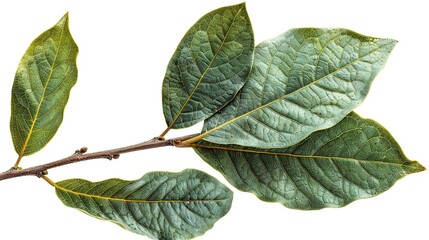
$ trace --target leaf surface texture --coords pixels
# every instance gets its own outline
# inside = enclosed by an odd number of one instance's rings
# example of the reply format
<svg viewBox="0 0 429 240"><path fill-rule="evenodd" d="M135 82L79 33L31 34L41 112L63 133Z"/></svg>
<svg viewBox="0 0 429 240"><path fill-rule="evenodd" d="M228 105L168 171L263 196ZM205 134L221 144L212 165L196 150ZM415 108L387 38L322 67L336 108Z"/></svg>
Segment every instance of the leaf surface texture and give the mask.
<svg viewBox="0 0 429 240"><path fill-rule="evenodd" d="M160 172L152 172L135 181L127 181L119 179L110 179L99 182L91 182L80 179L70 179L56 183L56 192L61 201L67 206L81 210L89 215L116 223L129 231L156 239L168 240L173 239L189 239L201 235L213 227L214 223L228 212L231 206L233 194L229 189L214 178L203 172L190 169L178 173Z"/></svg>
<svg viewBox="0 0 429 240"><path fill-rule="evenodd" d="M262 149L230 145L215 144L203 141L194 145L195 151L208 163L217 170L221 172L232 185L243 191L251 192L263 200L273 202L278 202L290 208L301 209L318 209L328 207L341 207L355 200L374 196L387 190L398 180L408 174L423 171L424 167L417 162L408 160L395 140L382 126L371 120L360 118L356 113L351 113L334 127L313 133L301 142L293 146L285 148Z"/></svg>
<svg viewBox="0 0 429 240"><path fill-rule="evenodd" d="M66 14L56 25L43 33L32 42L22 58L17 69L12 90L11 115L10 128L15 149L20 157L37 152L47 144L55 134L61 123L63 118L63 114L69 95L71 89L77 81L77 72L76 59L78 52L78 48L71 35L68 25L68 14Z"/></svg>
<svg viewBox="0 0 429 240"><path fill-rule="evenodd" d="M182 128L191 126L207 118L229 102L243 85L249 74L253 58L254 43L252 27L244 3L237 5L221 8L208 13L196 22L185 35L179 44L167 67L162 89L163 109L166 122L169 128Z"/></svg>
<svg viewBox="0 0 429 240"><path fill-rule="evenodd" d="M382 68L396 42L395 40L367 37L345 29L321 29L306 28L291 30L273 39L263 42L256 47L254 64L248 80L235 98L223 109L205 121L204 128L200 137L207 141L222 144L232 144L262 148L283 147L291 146L299 142L313 132L322 129L329 128L337 123L363 101L375 76Z"/></svg>

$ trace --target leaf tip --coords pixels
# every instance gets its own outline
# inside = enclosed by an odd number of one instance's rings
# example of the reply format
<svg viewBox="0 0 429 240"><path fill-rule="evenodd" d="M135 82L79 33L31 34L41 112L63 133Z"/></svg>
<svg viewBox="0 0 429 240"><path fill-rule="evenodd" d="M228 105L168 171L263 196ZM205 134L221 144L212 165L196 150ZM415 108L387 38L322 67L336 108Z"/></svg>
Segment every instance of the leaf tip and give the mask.
<svg viewBox="0 0 429 240"><path fill-rule="evenodd" d="M393 46L395 46L399 41L395 39L389 39L392 43Z"/></svg>
<svg viewBox="0 0 429 240"><path fill-rule="evenodd" d="M246 10L246 2L243 2L238 4L234 6L237 7L238 7L239 11L244 10L242 9Z"/></svg>
<svg viewBox="0 0 429 240"><path fill-rule="evenodd" d="M403 167L405 171L409 174L421 172L426 170L426 168L421 164L417 161L412 161L404 163Z"/></svg>
<svg viewBox="0 0 429 240"><path fill-rule="evenodd" d="M68 20L69 16L69 12L67 11L63 16L61 20Z"/></svg>
<svg viewBox="0 0 429 240"><path fill-rule="evenodd" d="M69 14L68 10L58 22L57 25L64 26L68 25Z"/></svg>

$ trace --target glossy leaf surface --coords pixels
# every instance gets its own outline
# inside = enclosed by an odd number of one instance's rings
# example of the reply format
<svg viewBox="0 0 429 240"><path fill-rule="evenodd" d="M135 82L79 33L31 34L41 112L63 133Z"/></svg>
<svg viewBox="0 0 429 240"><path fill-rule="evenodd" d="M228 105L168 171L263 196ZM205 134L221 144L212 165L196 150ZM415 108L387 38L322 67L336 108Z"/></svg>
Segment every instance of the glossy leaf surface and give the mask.
<svg viewBox="0 0 429 240"><path fill-rule="evenodd" d="M237 96L220 112L206 120L203 131L204 140L221 144L234 144L262 148L285 147L296 144L313 132L333 126L361 103L366 96L374 78L384 65L396 42L396 40L367 37L345 29L293 29L271 40L266 41L256 46L254 64L249 79Z"/></svg>
<svg viewBox="0 0 429 240"><path fill-rule="evenodd" d="M341 207L355 200L374 196L388 189L399 179L408 174L423 171L424 167L415 161L409 161L404 155L400 147L393 138L384 128L374 121L360 118L357 114L351 113L340 122L332 128L315 132L298 144L287 148L263 149L244 147L233 145L220 145L202 141L195 146L196 152L208 163L217 170L221 172L232 185L241 190L251 192L263 200L278 202L290 208L301 209L318 209L328 207Z"/></svg>
<svg viewBox="0 0 429 240"><path fill-rule="evenodd" d="M188 127L207 118L229 102L243 85L249 74L253 57L254 43L252 27L244 3L238 5L221 8L208 13L196 22L188 31L179 44L168 65L162 88L164 115L169 128L181 128Z"/></svg>
<svg viewBox="0 0 429 240"><path fill-rule="evenodd" d="M47 144L55 134L61 123L63 118L63 114L69 95L71 89L77 81L77 72L76 59L78 52L78 48L70 33L68 23L68 14L66 14L56 25L43 33L32 42L22 58L17 69L12 90L11 117L10 125L12 137L15 149L20 157L37 152Z"/></svg>
<svg viewBox="0 0 429 240"><path fill-rule="evenodd" d="M80 179L72 179L58 182L56 188L57 195L65 205L81 210L89 215L116 223L126 229L135 233L145 235L151 238L167 240L172 239L189 239L202 234L213 227L216 221L222 217L230 210L233 194L228 188L207 174L196 170L188 169L179 173L157 172L148 173L136 181L127 181L119 179L111 179L100 182L91 182Z"/></svg>

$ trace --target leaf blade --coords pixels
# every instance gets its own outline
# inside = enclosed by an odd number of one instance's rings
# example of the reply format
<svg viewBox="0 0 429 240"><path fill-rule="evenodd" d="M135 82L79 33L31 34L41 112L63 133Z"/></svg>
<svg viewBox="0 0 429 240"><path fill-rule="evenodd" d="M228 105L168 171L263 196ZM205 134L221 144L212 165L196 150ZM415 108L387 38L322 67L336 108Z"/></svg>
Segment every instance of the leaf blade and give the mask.
<svg viewBox="0 0 429 240"><path fill-rule="evenodd" d="M38 151L42 148L52 139L59 127L62 121L64 109L71 89L77 81L77 73L76 60L78 48L70 33L68 25L68 12L54 26L43 33L32 42L20 61L15 77L14 83L12 89L11 113L10 128L15 150L19 154L19 159L24 156L29 155Z"/></svg>
<svg viewBox="0 0 429 240"><path fill-rule="evenodd" d="M220 112L205 121L203 130L200 136L190 140L186 143L201 139L214 143L231 144L266 148L290 146L297 143L315 131L333 126L363 101L375 76L382 68L396 42L396 40L367 37L345 29L293 29L271 40L266 41L258 45L255 49L255 58L253 68L248 80L236 97Z"/></svg>
<svg viewBox="0 0 429 240"><path fill-rule="evenodd" d="M233 98L236 93L243 85L249 73L253 57L254 40L252 27L244 3L218 9L205 15L194 24L184 36L169 63L163 83L163 109L168 129L188 127L207 118L222 107Z"/></svg>
<svg viewBox="0 0 429 240"><path fill-rule="evenodd" d="M80 179L73 179L62 181L56 184L56 192L61 201L67 206L81 210L92 216L113 222L132 232L157 239L188 239L202 234L213 227L216 221L225 215L230 210L232 199L232 192L225 186L212 177L202 172L190 168L179 173L154 172L146 174L142 178L135 181L126 181L119 179L110 179L95 183Z"/></svg>
<svg viewBox="0 0 429 240"><path fill-rule="evenodd" d="M417 162L408 160L392 136L379 124L371 120L360 118L356 113L351 113L339 123L331 128L315 132L298 144L287 148L261 149L230 145L215 144L203 141L194 145L195 151L208 163L217 170L221 172L228 181L239 190L251 192L264 201L278 202L290 208L303 209L318 209L328 207L342 207L358 199L372 197L386 191L398 180L408 174L422 171L426 168Z"/></svg>

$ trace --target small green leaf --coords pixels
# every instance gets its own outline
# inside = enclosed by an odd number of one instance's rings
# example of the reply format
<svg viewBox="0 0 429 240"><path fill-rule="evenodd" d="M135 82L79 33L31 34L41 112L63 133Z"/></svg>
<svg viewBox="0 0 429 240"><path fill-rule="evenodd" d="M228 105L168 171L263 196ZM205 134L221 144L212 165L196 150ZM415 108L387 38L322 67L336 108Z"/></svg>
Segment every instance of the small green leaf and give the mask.
<svg viewBox="0 0 429 240"><path fill-rule="evenodd" d="M157 172L152 172L135 181L126 181L119 179L111 179L99 182L91 182L80 179L71 179L56 183L56 192L61 201L67 206L78 209L94 217L113 222L132 232L144 235L154 239L168 240L173 239L189 239L201 235L213 227L214 223L228 212L231 206L233 195L232 191L208 174L197 170L188 169L179 173Z"/></svg>
<svg viewBox="0 0 429 240"><path fill-rule="evenodd" d="M409 161L404 155L400 147L389 133L384 128L374 121L360 118L357 114L351 113L340 122L332 128L319 131L312 134L300 143L287 148L265 149L252 148L233 145L220 145L203 141L193 146L197 153L208 163L217 170L221 172L231 184L241 190L255 193L261 200L278 202L290 208L303 209L318 209L328 207L341 207L355 200L374 196L387 190L398 180L408 174L422 171L426 169L416 161Z"/></svg>
<svg viewBox="0 0 429 240"><path fill-rule="evenodd" d="M243 85L250 71L253 57L254 44L253 31L244 3L238 5L221 8L208 13L196 22L183 37L169 63L163 84L162 93L164 115L169 129L185 128L195 124L209 117L229 102Z"/></svg>
<svg viewBox="0 0 429 240"><path fill-rule="evenodd" d="M266 41L258 45L255 50L255 59L251 74L247 82L234 100L218 113L206 120L202 134L199 138L215 143L224 144L234 144L262 148L285 147L296 144L313 132L322 129L329 128L337 123L363 101L376 74L380 71L396 43L396 40L367 37L345 29L309 29L293 29L271 40Z"/></svg>
<svg viewBox="0 0 429 240"><path fill-rule="evenodd" d="M22 58L17 69L12 90L11 116L10 127L15 150L19 154L19 158L37 152L47 144L55 134L62 121L64 109L68 100L69 94L77 79L77 71L76 60L78 49L69 31L68 22L68 14L65 14L63 18L54 26L43 33L32 42Z"/></svg>

